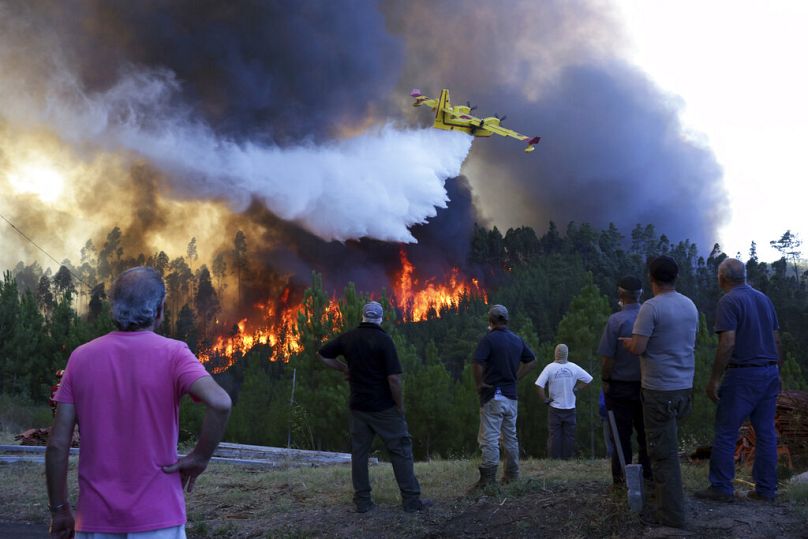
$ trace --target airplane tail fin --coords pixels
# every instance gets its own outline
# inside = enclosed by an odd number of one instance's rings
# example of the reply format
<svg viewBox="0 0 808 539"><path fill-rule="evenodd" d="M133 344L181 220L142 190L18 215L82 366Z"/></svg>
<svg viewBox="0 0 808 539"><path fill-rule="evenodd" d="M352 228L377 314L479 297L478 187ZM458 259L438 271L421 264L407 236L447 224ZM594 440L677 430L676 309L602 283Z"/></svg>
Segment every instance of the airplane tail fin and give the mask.
<svg viewBox="0 0 808 539"><path fill-rule="evenodd" d="M436 120L445 120L446 116L446 112L445 111L450 105L449 93L448 89L443 89L441 92L436 109Z"/></svg>
<svg viewBox="0 0 808 539"><path fill-rule="evenodd" d="M527 153L532 153L535 149L535 144L538 144L540 140L540 137L536 136L527 141L527 147L523 150Z"/></svg>

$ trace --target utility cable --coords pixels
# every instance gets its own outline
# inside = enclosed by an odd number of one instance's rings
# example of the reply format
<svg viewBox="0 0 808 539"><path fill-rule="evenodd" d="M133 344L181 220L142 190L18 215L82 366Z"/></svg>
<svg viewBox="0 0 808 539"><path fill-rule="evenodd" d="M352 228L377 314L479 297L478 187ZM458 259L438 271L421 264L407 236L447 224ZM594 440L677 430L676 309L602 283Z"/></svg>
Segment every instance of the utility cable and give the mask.
<svg viewBox="0 0 808 539"><path fill-rule="evenodd" d="M4 216L0 213L0 219L4 220L7 223L21 236L33 245L43 253L58 266L64 266L75 279L89 290L93 289L79 276L62 263L58 261L32 239L28 236Z"/></svg>

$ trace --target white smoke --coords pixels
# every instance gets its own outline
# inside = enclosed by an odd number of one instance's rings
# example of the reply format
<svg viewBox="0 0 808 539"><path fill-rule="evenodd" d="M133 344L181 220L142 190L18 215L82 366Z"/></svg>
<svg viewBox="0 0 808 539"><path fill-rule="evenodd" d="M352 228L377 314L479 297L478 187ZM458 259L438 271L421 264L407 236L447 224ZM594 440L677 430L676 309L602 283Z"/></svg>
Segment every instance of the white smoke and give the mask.
<svg viewBox="0 0 808 539"><path fill-rule="evenodd" d="M182 86L169 70L129 70L108 90L92 93L83 89L64 59L51 49L34 62L21 51L17 40L0 38L0 119L15 129L46 129L83 152L104 151L122 152L145 158L165 173L176 195L188 198L214 198L228 201L236 211L243 210L254 196L262 200L271 211L283 219L293 221L328 241L367 237L388 241L415 242L408 228L433 216L448 200L444 184L447 178L457 176L470 148L472 136L429 129L404 129L389 125L374 128L354 138L317 145L311 143L286 148L222 138L181 105Z"/></svg>

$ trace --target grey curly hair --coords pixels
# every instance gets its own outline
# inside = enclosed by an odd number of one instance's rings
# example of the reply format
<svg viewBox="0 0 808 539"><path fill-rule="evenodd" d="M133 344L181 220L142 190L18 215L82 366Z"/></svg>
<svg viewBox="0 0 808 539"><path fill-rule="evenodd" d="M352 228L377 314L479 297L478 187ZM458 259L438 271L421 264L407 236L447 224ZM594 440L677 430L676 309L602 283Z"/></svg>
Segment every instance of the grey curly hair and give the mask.
<svg viewBox="0 0 808 539"><path fill-rule="evenodd" d="M111 292L111 301L112 319L117 328L122 331L135 331L146 328L155 323L164 299L166 290L162 278L158 272L152 268L146 267L134 267L125 271L116 279Z"/></svg>

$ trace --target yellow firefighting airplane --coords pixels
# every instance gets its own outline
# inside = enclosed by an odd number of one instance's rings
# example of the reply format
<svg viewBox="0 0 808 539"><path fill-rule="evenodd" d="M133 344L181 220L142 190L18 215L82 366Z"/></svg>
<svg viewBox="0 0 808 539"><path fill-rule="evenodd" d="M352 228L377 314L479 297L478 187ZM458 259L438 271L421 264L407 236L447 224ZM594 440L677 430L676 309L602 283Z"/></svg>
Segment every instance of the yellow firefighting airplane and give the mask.
<svg viewBox="0 0 808 539"><path fill-rule="evenodd" d="M489 137L493 134L510 137L527 142L527 147L523 150L528 153L535 151L535 145L540 141L540 137L529 137L501 126L501 122L506 116L500 117L495 116L480 119L469 114L476 108L469 105L457 105L451 106L448 89L443 89L438 100L422 95L419 89L413 89L410 95L415 98L414 106L427 105L435 111L435 119L433 127L445 130L457 130L479 137Z"/></svg>

